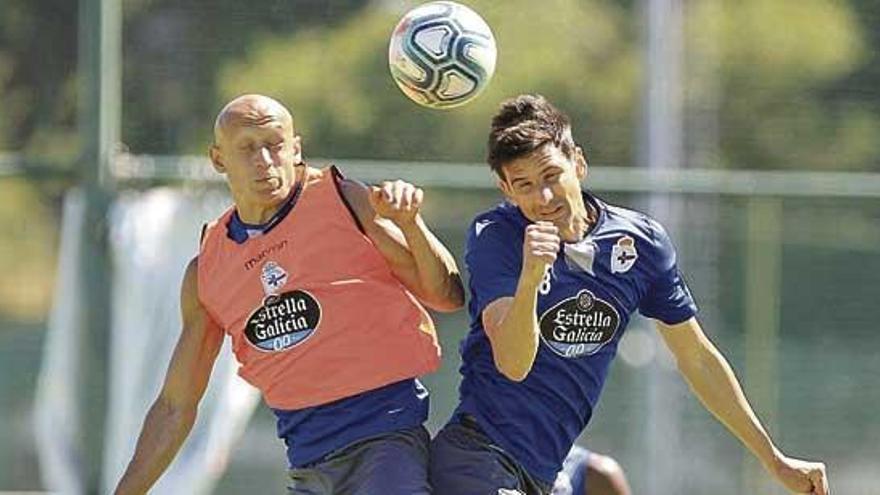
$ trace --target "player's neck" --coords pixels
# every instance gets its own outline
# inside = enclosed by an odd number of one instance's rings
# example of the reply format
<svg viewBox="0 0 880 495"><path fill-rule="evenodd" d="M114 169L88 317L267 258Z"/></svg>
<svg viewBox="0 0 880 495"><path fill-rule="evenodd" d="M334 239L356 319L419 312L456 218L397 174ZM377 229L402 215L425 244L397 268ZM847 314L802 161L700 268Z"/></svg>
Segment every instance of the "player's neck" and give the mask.
<svg viewBox="0 0 880 495"><path fill-rule="evenodd" d="M270 204L249 204L245 202L236 202L236 209L240 220L246 224L251 225L262 225L269 221L286 203L286 198L276 203Z"/></svg>
<svg viewBox="0 0 880 495"><path fill-rule="evenodd" d="M296 166L294 174L294 181L287 195L283 198L277 201L271 202L252 202L248 201L243 198L238 198L233 194L238 217L242 222L248 225L262 225L268 222L282 209L288 204L297 193L304 182L307 172L308 166Z"/></svg>
<svg viewBox="0 0 880 495"><path fill-rule="evenodd" d="M595 221L597 216L592 205L584 201L575 206L569 227L561 230L560 234L564 241L569 242L577 242L583 239L590 230Z"/></svg>

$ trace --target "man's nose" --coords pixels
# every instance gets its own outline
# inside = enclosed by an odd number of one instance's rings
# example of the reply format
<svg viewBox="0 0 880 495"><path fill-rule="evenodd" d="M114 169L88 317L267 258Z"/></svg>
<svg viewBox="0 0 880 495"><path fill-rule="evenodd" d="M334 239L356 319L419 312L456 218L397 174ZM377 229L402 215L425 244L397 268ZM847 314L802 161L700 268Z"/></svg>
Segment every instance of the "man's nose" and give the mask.
<svg viewBox="0 0 880 495"><path fill-rule="evenodd" d="M271 153L267 147L261 147L258 152L257 158L258 163L268 168L274 165L274 161L273 157Z"/></svg>
<svg viewBox="0 0 880 495"><path fill-rule="evenodd" d="M540 188L539 193L540 199L542 204L548 204L553 198L553 193L552 189L548 186L544 186Z"/></svg>

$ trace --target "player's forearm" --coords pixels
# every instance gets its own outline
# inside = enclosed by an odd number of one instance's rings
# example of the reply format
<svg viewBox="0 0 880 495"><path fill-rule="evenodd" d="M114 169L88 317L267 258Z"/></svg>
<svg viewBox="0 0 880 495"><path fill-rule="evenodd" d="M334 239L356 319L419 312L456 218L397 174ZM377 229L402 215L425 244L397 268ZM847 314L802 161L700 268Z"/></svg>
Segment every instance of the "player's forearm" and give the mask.
<svg viewBox="0 0 880 495"><path fill-rule="evenodd" d="M708 410L720 421L769 469L780 454L749 403L732 369L724 357L710 342L698 351L693 359L679 363L679 367L694 393Z"/></svg>
<svg viewBox="0 0 880 495"><path fill-rule="evenodd" d="M118 495L145 494L161 475L173 459L190 431L195 420L196 408L188 409L177 408L159 399L152 406L145 420L143 428L136 447L135 453L114 493Z"/></svg>
<svg viewBox="0 0 880 495"><path fill-rule="evenodd" d="M540 280L532 280L526 277L521 277L512 303L507 312L500 320L493 332L492 340L494 357L497 368L508 378L515 381L521 381L525 379L533 366L538 350L540 329L536 314L537 298L537 290Z"/></svg>
<svg viewBox="0 0 880 495"><path fill-rule="evenodd" d="M405 238L414 262L418 278L419 288L417 295L420 299L433 309L440 311L454 311L460 309L464 303L464 291L459 272L453 256L428 228L419 215L412 223L400 226Z"/></svg>

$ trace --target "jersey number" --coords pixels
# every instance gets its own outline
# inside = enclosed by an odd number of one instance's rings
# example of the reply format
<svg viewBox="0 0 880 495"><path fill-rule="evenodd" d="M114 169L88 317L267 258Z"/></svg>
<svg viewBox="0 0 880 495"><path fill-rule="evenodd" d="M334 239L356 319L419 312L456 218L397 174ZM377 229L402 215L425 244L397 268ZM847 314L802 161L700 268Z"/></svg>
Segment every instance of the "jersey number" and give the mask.
<svg viewBox="0 0 880 495"><path fill-rule="evenodd" d="M539 293L542 295L546 295L550 292L551 286L552 269L552 265L548 265L545 270L545 272L539 287Z"/></svg>

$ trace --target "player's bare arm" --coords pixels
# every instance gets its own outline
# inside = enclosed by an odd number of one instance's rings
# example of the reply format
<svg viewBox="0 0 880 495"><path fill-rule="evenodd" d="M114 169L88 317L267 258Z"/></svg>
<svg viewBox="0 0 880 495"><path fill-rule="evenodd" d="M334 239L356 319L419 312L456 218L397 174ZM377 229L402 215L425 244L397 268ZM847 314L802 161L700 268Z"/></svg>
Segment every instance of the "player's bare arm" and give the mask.
<svg viewBox="0 0 880 495"><path fill-rule="evenodd" d="M695 317L675 325L668 325L658 321L657 326L667 345L675 357L678 368L694 393L708 410L714 415L758 458L765 468L787 488L797 493L808 493L822 495L828 494L828 483L824 464L787 457L775 446L751 407L732 369L724 357L703 332Z"/></svg>
<svg viewBox="0 0 880 495"><path fill-rule="evenodd" d="M424 194L421 189L403 181L386 182L380 187L375 186L369 187L352 180L345 180L342 184L342 191L358 218L366 233L389 264L396 277L423 303L434 310L448 312L459 310L464 305L464 290L459 271L453 256L428 228L420 214Z"/></svg>
<svg viewBox="0 0 880 495"><path fill-rule="evenodd" d="M514 297L507 297L498 299L489 304L482 313L483 324L490 341L496 366L501 373L513 381L521 381L525 379L532 367L538 350L540 329L536 314L538 291L548 267L554 262L561 242L558 228L549 222L538 222L526 228L523 246L523 263Z"/></svg>
<svg viewBox="0 0 880 495"><path fill-rule="evenodd" d="M223 340L223 333L206 313L198 298L197 257L186 268L181 291L182 331L174 352L160 393L147 414L133 457L116 489L116 494L144 494L155 483L173 459L193 426L196 416L198 404L204 393L215 361Z"/></svg>

